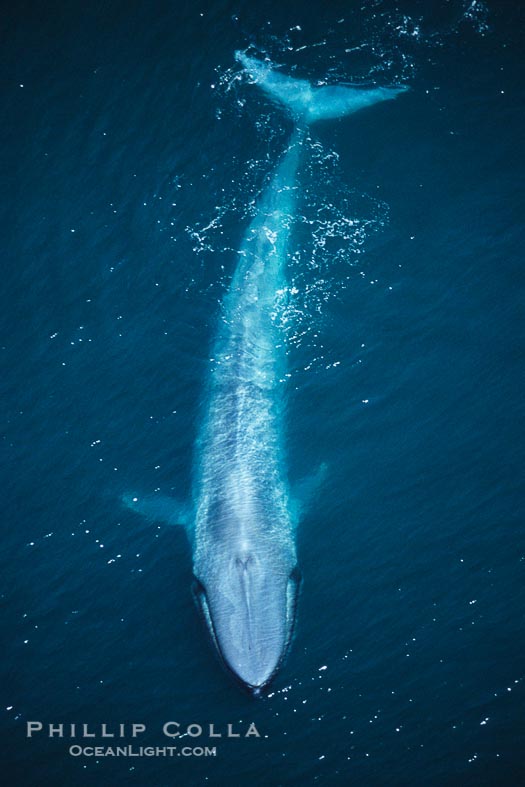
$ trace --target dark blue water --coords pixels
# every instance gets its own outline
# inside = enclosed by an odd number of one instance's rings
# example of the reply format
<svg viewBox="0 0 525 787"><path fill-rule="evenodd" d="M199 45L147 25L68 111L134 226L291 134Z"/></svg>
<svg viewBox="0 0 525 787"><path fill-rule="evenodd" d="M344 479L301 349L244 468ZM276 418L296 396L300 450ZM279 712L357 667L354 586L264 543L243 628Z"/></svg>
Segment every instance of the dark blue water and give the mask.
<svg viewBox="0 0 525 787"><path fill-rule="evenodd" d="M11 785L273 785L306 783L372 785L516 785L525 782L524 752L523 333L523 13L516 2L228 2L124 3L18 3L4 14L3 37L1 372L2 420L2 782ZM410 94L357 115L313 128L303 169L288 293L278 308L289 360L287 442L292 482L326 462L329 471L297 534L303 584L296 635L289 658L266 698L256 700L244 695L221 669L191 599L191 552L182 529L149 524L121 507L120 494L135 490L187 496L219 302L232 276L238 248L266 179L285 147L291 127L285 115L239 77L232 52L250 45L303 78L411 84ZM71 757L67 738L25 737L27 723L146 724L138 744L165 745L164 722L256 725L262 738L179 741L218 747L216 757Z"/></svg>

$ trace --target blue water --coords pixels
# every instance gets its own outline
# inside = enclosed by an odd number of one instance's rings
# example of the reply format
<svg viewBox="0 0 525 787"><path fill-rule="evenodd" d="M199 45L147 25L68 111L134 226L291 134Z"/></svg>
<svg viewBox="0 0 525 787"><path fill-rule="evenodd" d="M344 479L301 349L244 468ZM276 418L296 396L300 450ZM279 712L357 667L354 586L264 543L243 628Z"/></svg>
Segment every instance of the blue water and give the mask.
<svg viewBox="0 0 525 787"><path fill-rule="evenodd" d="M525 782L524 752L523 333L523 14L518 3L476 2L218 2L114 2L87 4L17 4L3 14L3 165L1 329L2 463L2 782L11 785L290 785L517 785ZM286 436L291 480L296 482L325 462L329 471L297 534L303 582L293 649L266 698L245 696L220 667L192 602L190 549L182 529L147 523L120 506L120 495L131 490L189 495L193 455L220 300L232 276L239 246L265 181L286 145L292 124L240 75L232 53L248 46L304 78L411 85L410 93L354 116L312 128L304 167L287 291L277 308L288 356ZM256 725L262 738L190 741L217 747L217 757L141 758L71 757L68 738L25 737L29 719L50 723L145 723L147 731L136 744L166 745L164 722Z"/></svg>

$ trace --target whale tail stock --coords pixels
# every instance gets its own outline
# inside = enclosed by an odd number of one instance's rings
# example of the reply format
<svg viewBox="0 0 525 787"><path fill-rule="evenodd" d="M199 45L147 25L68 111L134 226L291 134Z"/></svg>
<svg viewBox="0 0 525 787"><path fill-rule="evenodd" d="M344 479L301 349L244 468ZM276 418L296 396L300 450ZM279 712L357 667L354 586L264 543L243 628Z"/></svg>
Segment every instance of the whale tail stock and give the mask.
<svg viewBox="0 0 525 787"><path fill-rule="evenodd" d="M389 87L364 88L341 85L314 87L306 80L289 77L276 70L269 61L262 61L247 55L243 52L237 50L235 57L256 84L271 98L287 108L297 123L308 124L320 120L337 118L353 113L373 104L393 99L410 88L404 85Z"/></svg>

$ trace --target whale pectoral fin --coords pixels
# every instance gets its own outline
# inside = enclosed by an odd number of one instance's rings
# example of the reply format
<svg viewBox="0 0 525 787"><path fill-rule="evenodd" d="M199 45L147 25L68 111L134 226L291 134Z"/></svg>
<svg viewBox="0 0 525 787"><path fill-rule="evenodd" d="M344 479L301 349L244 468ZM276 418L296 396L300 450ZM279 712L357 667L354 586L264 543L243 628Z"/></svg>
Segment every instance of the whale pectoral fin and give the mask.
<svg viewBox="0 0 525 787"><path fill-rule="evenodd" d="M321 486L327 478L328 472L328 464L323 461L314 472L302 478L293 485L293 494L295 514L295 524L297 525L305 512L311 505Z"/></svg>
<svg viewBox="0 0 525 787"><path fill-rule="evenodd" d="M186 528L191 527L192 521L192 511L191 506L181 503L175 499L161 494L143 495L124 494L121 498L123 505L133 511L142 515L150 521L160 522L171 525L180 525Z"/></svg>

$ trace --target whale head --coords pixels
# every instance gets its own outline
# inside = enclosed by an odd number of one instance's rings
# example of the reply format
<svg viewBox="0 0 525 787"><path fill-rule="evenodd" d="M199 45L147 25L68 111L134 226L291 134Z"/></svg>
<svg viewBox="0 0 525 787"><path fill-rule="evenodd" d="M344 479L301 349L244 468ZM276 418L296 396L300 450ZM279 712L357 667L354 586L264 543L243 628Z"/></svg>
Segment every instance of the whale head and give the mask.
<svg viewBox="0 0 525 787"><path fill-rule="evenodd" d="M226 667L242 685L256 696L272 680L283 660L292 637L295 620L296 604L300 582L300 573L296 567L289 570L254 551L243 550L230 554L205 577L195 578L194 596L205 620L220 657Z"/></svg>

